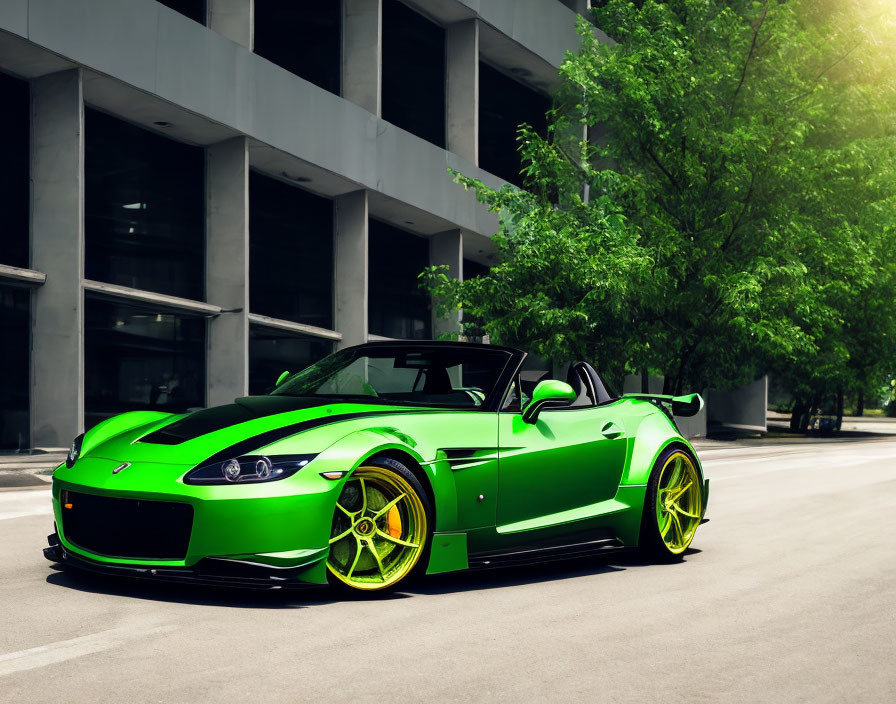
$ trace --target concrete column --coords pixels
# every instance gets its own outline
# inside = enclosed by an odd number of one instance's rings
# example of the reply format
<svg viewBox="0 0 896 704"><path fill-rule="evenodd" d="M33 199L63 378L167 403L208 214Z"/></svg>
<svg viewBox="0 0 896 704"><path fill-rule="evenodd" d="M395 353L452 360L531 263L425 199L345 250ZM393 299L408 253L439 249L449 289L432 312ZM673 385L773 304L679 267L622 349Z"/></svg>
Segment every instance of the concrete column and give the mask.
<svg viewBox="0 0 896 704"><path fill-rule="evenodd" d="M31 447L66 447L84 428L84 296L81 288L84 266L84 118L82 76L79 68L39 77L31 82L31 178L32 182L31 267L47 274L46 283L34 291L32 317L31 411Z"/></svg>
<svg viewBox="0 0 896 704"><path fill-rule="evenodd" d="M590 16L591 0L561 0L562 3L574 12L581 15L585 16L586 18Z"/></svg>
<svg viewBox="0 0 896 704"><path fill-rule="evenodd" d="M434 266L447 264L449 277L463 280L463 235L461 230L451 230L442 233L438 233L430 237L430 264ZM458 336L461 329L461 311L455 311L447 317L438 317L435 301L433 301L432 324L432 334L434 339L438 339L444 334Z"/></svg>
<svg viewBox="0 0 896 704"><path fill-rule="evenodd" d="M478 166L479 101L479 20L471 19L446 26L446 148Z"/></svg>
<svg viewBox="0 0 896 704"><path fill-rule="evenodd" d="M378 117L381 116L382 48L382 0L344 0L343 15L343 45L342 94L344 98L362 107Z"/></svg>
<svg viewBox="0 0 896 704"><path fill-rule="evenodd" d="M216 32L254 51L254 0L208 0L207 11L208 27Z"/></svg>
<svg viewBox="0 0 896 704"><path fill-rule="evenodd" d="M335 204L335 329L343 335L339 348L365 343L368 335L368 203L366 191L360 190L336 197Z"/></svg>
<svg viewBox="0 0 896 704"><path fill-rule="evenodd" d="M232 312L225 312L210 320L208 330L207 404L211 406L229 403L235 398L248 395L249 283L249 173L248 140L244 137L235 137L207 148L207 262L206 285L208 301Z"/></svg>

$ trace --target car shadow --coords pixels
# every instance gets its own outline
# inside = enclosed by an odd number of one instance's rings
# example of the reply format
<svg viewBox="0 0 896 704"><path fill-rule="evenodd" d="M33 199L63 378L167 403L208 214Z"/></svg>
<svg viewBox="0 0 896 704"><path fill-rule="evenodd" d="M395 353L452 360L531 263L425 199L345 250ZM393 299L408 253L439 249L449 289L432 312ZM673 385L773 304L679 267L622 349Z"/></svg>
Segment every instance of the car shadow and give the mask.
<svg viewBox="0 0 896 704"><path fill-rule="evenodd" d="M431 575L419 580L406 592L416 595L436 595L457 592L502 588L621 572L634 567L646 567L658 563L645 558L639 551L631 549L616 549L595 555L563 559L523 566L505 567ZM685 560L671 562L662 566L673 567L677 564L684 564L687 557L701 553L698 549L689 548L684 554Z"/></svg>
<svg viewBox="0 0 896 704"><path fill-rule="evenodd" d="M57 587L118 597L175 603L250 609L298 609L344 602L380 601L423 597L526 585L614 573L657 564L636 551L620 549L593 556L572 558L525 566L505 567L431 575L418 578L403 590L389 593L347 593L323 586L270 590L174 583L95 574L54 565L45 582ZM664 569L686 564L687 558L701 553L700 549L688 548L683 560L663 564Z"/></svg>

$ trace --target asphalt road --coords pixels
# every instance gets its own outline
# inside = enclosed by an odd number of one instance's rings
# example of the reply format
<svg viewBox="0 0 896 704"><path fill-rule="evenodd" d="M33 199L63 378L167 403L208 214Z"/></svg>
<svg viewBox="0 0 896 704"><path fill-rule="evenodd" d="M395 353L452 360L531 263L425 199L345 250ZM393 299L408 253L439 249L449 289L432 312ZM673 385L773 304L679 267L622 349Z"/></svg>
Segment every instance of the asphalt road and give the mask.
<svg viewBox="0 0 896 704"><path fill-rule="evenodd" d="M693 549L681 564L653 565L624 554L535 568L429 578L402 595L372 600L334 601L330 594L246 593L98 580L55 572L40 554L51 525L47 489L11 489L0 493L0 702L14 702L477 701L546 699L552 701L896 701L896 439L741 447L718 446L702 453L712 486L707 523L699 529Z"/></svg>

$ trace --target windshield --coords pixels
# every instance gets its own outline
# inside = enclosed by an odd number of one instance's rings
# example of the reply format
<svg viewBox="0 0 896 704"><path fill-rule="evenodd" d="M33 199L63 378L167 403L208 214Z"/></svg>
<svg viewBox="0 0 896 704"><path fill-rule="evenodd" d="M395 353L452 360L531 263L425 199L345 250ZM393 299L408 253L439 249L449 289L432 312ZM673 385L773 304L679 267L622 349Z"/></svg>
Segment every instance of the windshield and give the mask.
<svg viewBox="0 0 896 704"><path fill-rule="evenodd" d="M496 388L501 373L512 356L508 351L497 349L493 350L457 345L410 346L397 344L355 347L336 352L300 372L288 377L271 395L304 396L322 396L369 401L375 399L400 404L473 408L488 405L493 395L504 390Z"/></svg>

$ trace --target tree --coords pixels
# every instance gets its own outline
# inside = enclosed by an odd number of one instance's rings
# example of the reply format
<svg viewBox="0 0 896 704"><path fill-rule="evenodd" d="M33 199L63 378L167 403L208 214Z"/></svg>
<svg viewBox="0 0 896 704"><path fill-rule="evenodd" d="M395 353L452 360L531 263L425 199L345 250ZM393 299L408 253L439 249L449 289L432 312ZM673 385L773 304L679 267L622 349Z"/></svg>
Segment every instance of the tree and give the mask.
<svg viewBox="0 0 896 704"><path fill-rule="evenodd" d="M496 190L458 173L457 180L500 215L499 262L489 276L455 283L437 271L429 271L426 280L445 308L463 307L467 332L487 332L498 341L527 344L541 354L558 358L585 357L619 373L647 368L666 375L667 391L735 386L774 366L810 387L822 364L842 368L851 358L846 315L859 290L868 290L879 254L869 255L865 230L874 213L855 206L854 187L881 142L892 143L893 75L877 69L874 85L863 79L845 89L869 60L866 50L893 25L882 4L873 30L856 22L843 23L842 3L671 0L667 2L610 0L594 12L596 23L618 43L601 44L586 21L580 20L581 49L564 61L547 140L524 126L518 132L527 191L507 186ZM880 178L875 202L886 203L892 193ZM599 139L582 139L583 128L604 135ZM880 302L893 302L883 285ZM872 54L884 55L893 48L879 47Z"/></svg>

